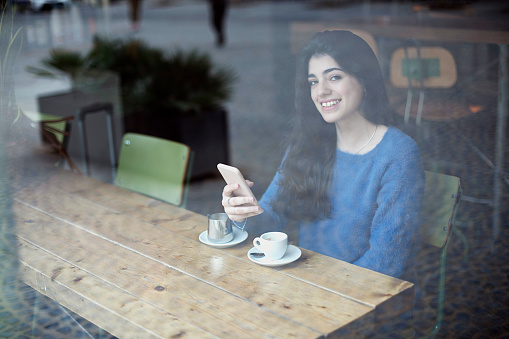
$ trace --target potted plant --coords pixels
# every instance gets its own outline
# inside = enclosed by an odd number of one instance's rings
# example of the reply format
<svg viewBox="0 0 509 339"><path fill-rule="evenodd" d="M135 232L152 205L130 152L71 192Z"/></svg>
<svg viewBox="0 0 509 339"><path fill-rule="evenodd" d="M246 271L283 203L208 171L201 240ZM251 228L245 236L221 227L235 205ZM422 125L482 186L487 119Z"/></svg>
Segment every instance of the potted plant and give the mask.
<svg viewBox="0 0 509 339"><path fill-rule="evenodd" d="M159 49L151 47L139 39L110 39L95 37L92 48L85 57L75 52L60 50L53 50L48 58L42 60L42 67L32 67L27 70L40 76L55 76L55 70L68 75L75 89L83 88L85 82L81 80L91 74L97 75L103 72L110 72L118 75L120 83L120 91L123 110L123 132L136 132L178 141L189 145L195 154L192 174L194 178L216 171L215 167L218 162L228 162L229 153L227 115L224 104L231 96L235 75L231 70L215 66L207 54L196 50L186 51L178 48L166 53Z"/></svg>

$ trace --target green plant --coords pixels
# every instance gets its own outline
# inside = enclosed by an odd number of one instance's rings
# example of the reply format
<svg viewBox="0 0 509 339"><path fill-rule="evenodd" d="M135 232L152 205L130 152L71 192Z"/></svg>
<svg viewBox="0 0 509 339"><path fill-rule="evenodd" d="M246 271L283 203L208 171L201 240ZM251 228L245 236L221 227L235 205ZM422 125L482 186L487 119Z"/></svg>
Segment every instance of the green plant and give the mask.
<svg viewBox="0 0 509 339"><path fill-rule="evenodd" d="M180 49L176 49L166 58L160 64L157 72L153 75L152 80L148 85L148 94L152 97L150 103L155 105L154 109L174 108L185 112L192 111L197 112L202 110L213 109L221 106L223 102L229 99L232 91L232 87L235 77L232 72L225 69L215 69L209 56L196 50L186 52ZM157 98L165 98L161 102Z"/></svg>
<svg viewBox="0 0 509 339"><path fill-rule="evenodd" d="M149 47L146 43L138 39L130 39L126 40L118 39L108 39L99 37L95 37L93 46L87 57L89 69L112 71L119 75L122 89L122 93L125 113L128 114L135 112L149 112L151 94L148 91L148 86L163 60L165 56L161 50Z"/></svg>
<svg viewBox="0 0 509 339"><path fill-rule="evenodd" d="M187 51L177 48L167 54L160 49L151 47L139 39L111 39L95 36L93 42L93 46L87 55L83 56L77 52L62 50L52 50L47 58L43 59L41 63L43 67L28 67L27 71L39 76L56 77L55 71L66 74L75 82L79 75L92 72L109 71L118 74L120 78L124 108L126 115L134 112L157 113L169 111L190 112L202 112L222 106L231 96L236 77L231 70L214 65L209 55L196 50Z"/></svg>
<svg viewBox="0 0 509 339"><path fill-rule="evenodd" d="M50 51L50 55L41 61L42 67L27 66L26 70L38 76L44 77L55 78L62 74L69 76L73 84L75 84L80 74L86 69L85 62L85 58L78 52L61 49L54 49ZM47 69L53 69L60 73L57 73Z"/></svg>

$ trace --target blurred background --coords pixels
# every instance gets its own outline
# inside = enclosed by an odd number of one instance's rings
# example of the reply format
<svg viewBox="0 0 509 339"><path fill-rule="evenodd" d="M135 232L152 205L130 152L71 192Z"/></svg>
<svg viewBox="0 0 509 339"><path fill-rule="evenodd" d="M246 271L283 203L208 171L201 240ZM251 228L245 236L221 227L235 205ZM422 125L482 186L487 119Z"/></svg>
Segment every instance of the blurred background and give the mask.
<svg viewBox="0 0 509 339"><path fill-rule="evenodd" d="M113 183L111 150L117 157L123 132L140 132L188 143L195 154L186 208L202 214L222 211L221 194L224 183L214 166L220 161L238 167L255 185L252 191L260 198L280 164L282 152L281 144L288 129L293 107L293 82L296 52L314 33L326 29L350 29L367 40L378 56L396 118L395 125L415 139L420 146L425 169L461 177L464 193L448 252L444 321L438 338L509 338L509 251L507 238L509 225L509 161L507 111L509 20L508 1L409 1L299 0L291 1L209 0L8 0L15 9L13 27L22 43L14 64L14 91L17 104L25 114L18 124L21 142L15 156L19 165L14 178L20 182L37 172L70 166L42 139L38 122L47 118L75 116L66 148L72 162L79 170L102 181ZM21 307L38 302L41 310L33 327L17 329L24 335L56 337L105 337L109 335L75 314L70 315L44 298L35 298L33 291L27 287ZM437 258L425 249L419 259L425 301L415 312L422 328L432 326L436 312ZM92 107L83 117L86 127L87 159L83 159L76 118L80 110ZM113 143L109 144L106 119L109 112L113 118Z"/></svg>

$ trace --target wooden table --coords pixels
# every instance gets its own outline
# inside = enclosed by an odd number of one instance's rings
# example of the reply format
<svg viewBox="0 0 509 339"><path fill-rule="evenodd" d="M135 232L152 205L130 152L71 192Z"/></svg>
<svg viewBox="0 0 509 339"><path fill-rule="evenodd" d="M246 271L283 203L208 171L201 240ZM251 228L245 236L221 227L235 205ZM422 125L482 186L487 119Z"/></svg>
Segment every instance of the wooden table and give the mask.
<svg viewBox="0 0 509 339"><path fill-rule="evenodd" d="M203 338L214 337L237 338L289 337L311 338L352 333L353 329L373 330L386 315L402 312L412 303L414 288L411 283L393 278L303 249L301 258L292 264L277 268L258 266L245 256L252 245L253 234L244 242L234 247L222 249L209 247L198 240L199 234L206 229L206 217L87 177L62 171L48 180L32 187L17 190L14 195L22 279L35 289L118 337L176 337Z"/></svg>

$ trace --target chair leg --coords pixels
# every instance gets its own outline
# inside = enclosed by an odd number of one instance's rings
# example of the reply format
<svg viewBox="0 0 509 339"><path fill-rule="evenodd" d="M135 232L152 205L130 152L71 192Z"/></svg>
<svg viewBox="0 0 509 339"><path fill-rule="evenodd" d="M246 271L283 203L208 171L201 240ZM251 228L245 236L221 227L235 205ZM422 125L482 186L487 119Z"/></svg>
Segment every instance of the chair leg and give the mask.
<svg viewBox="0 0 509 339"><path fill-rule="evenodd" d="M410 86L407 92L407 99L405 109L404 117L404 121L405 125L408 124L409 119L413 93L411 89Z"/></svg>
<svg viewBox="0 0 509 339"><path fill-rule="evenodd" d="M421 123L423 106L424 98L424 90L421 88L419 95L418 108L416 119L416 124L418 127Z"/></svg>
<svg viewBox="0 0 509 339"><path fill-rule="evenodd" d="M446 256L447 248L449 243L449 239L446 245L441 249L440 253L439 276L438 292L437 303L437 311L436 320L433 329L421 338L435 338L441 327L443 320L444 307L445 297L445 284L446 262Z"/></svg>
<svg viewBox="0 0 509 339"><path fill-rule="evenodd" d="M461 223L456 222L455 229L454 227L454 232L461 240L464 246L463 253L463 258L465 262L468 262L468 256L469 248L469 244L467 239L463 232L460 229Z"/></svg>

